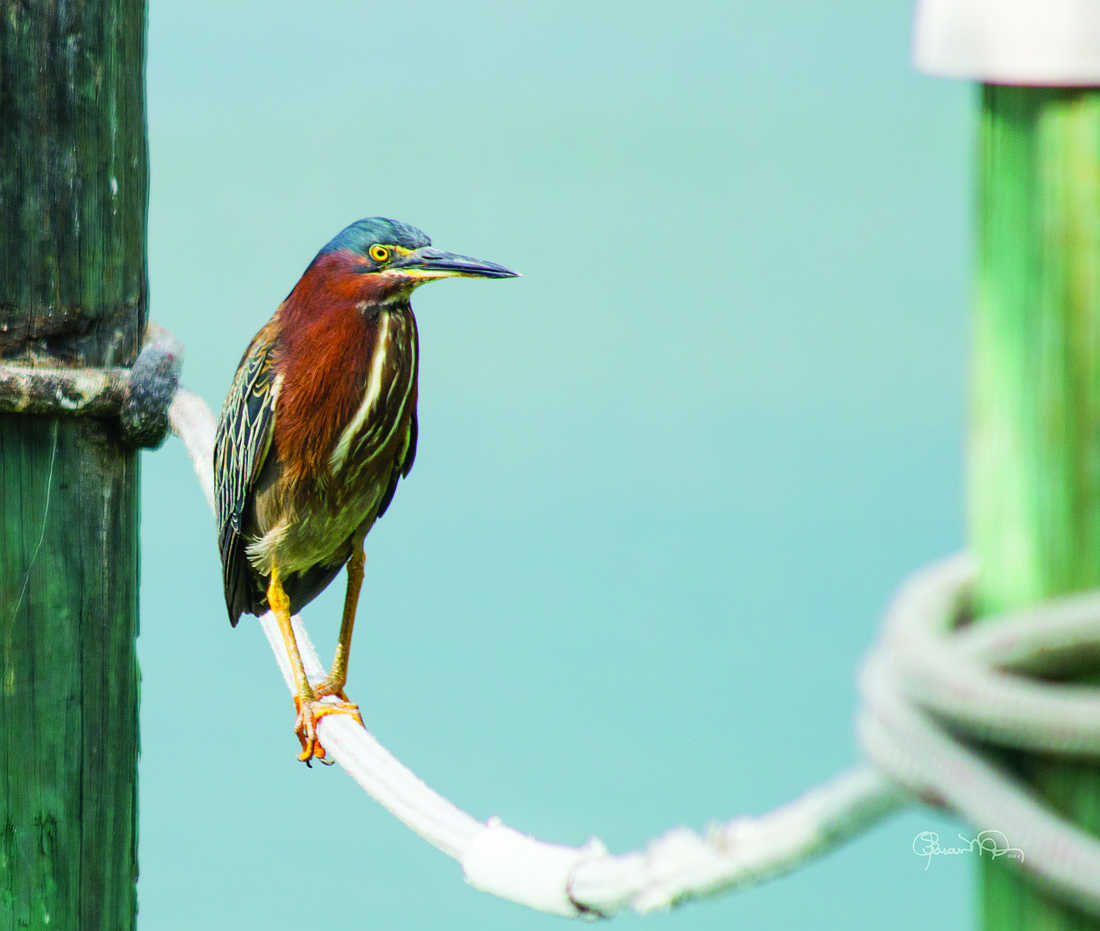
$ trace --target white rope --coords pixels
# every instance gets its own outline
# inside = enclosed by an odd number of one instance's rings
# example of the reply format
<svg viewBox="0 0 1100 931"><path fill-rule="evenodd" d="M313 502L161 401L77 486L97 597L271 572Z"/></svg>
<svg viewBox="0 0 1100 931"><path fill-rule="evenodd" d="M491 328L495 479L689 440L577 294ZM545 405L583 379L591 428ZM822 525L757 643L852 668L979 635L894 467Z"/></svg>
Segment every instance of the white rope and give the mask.
<svg viewBox="0 0 1100 931"><path fill-rule="evenodd" d="M193 462L193 466L211 511L215 512L215 497L213 477L213 452L217 423L209 408L199 396L181 386L178 390L169 408L169 416L172 431L182 439Z"/></svg>
<svg viewBox="0 0 1100 931"><path fill-rule="evenodd" d="M918 573L903 587L889 613L883 639L869 657L861 677L865 704L858 726L865 750L878 768L862 765L770 813L713 826L702 836L682 827L653 840L644 850L612 856L596 838L579 848L543 843L495 820L479 822L425 785L347 715L324 716L317 725L323 748L375 799L433 845L461 863L467 881L475 887L538 910L571 917L596 917L624 909L645 912L755 883L789 872L870 827L916 795L949 806L998 839L981 841L983 853L1023 857L1020 867L1082 908L1100 914L1100 842L1058 817L969 743L971 739L1048 752L1100 755L1100 692L1091 688L1033 683L1013 673L1064 671L1096 662L1100 656L1100 594L1078 596L985 624L953 631L974 573L966 557L957 557ZM212 452L215 422L203 400L181 388L170 409L171 425L187 446L211 507L213 501ZM290 689L295 687L282 639L271 613L260 619ZM325 672L299 618L293 618L296 635L309 678L320 679Z"/></svg>

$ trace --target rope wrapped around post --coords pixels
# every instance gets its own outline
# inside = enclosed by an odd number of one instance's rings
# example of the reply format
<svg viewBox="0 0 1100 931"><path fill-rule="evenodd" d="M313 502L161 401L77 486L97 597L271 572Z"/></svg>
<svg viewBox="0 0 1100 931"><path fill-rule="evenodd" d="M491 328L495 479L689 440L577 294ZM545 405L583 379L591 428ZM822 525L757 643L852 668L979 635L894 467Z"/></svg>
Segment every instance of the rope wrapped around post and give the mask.
<svg viewBox="0 0 1100 931"><path fill-rule="evenodd" d="M129 444L141 448L159 448L169 433L169 407L178 387L183 355L181 344L170 332L151 323L147 329L145 342L132 367L84 368L0 362L0 413L67 414L119 419L122 438Z"/></svg>

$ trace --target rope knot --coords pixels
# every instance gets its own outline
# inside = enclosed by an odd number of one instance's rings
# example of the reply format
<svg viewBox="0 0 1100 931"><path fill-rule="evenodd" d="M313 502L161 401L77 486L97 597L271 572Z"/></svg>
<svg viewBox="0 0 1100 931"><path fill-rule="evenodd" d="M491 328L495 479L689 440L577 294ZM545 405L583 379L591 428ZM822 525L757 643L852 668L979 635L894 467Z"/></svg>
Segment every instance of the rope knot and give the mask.
<svg viewBox="0 0 1100 931"><path fill-rule="evenodd" d="M183 355L182 346L170 332L151 323L147 329L146 340L132 367L72 368L0 363L0 413L65 414L118 418L123 439L134 447L155 449L163 443L169 432L169 407L178 387Z"/></svg>

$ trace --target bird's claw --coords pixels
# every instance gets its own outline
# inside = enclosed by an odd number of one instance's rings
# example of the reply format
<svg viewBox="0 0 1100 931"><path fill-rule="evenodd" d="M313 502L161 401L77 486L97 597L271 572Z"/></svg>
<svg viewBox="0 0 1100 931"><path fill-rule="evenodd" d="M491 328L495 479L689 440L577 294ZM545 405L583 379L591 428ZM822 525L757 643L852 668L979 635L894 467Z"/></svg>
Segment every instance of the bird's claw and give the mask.
<svg viewBox="0 0 1100 931"><path fill-rule="evenodd" d="M346 700L338 703L322 702L316 697L303 702L299 697L294 698L298 714L295 723L295 731L302 748L298 759L308 764L315 758L326 764L326 752L317 739L317 723L321 717L332 714L351 714L361 726L365 726L357 705L347 700L341 691L337 693Z"/></svg>
<svg viewBox="0 0 1100 931"><path fill-rule="evenodd" d="M335 696L339 698L341 702L351 704L344 691L344 687L343 682L328 677L312 686L315 699L319 699L329 695Z"/></svg>

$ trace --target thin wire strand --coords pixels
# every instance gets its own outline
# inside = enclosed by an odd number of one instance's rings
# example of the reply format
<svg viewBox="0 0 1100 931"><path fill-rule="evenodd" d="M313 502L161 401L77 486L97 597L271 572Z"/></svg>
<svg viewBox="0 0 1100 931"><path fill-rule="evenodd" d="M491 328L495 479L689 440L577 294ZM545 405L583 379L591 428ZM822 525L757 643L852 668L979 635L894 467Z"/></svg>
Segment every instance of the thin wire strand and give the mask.
<svg viewBox="0 0 1100 931"><path fill-rule="evenodd" d="M9 636L14 624L27 589L33 568L44 540L49 512L52 489L52 482L58 447L58 436L59 420L55 418L53 424L51 458L47 477L46 492L40 529L40 535L27 566L20 591L16 601L8 627Z"/></svg>

